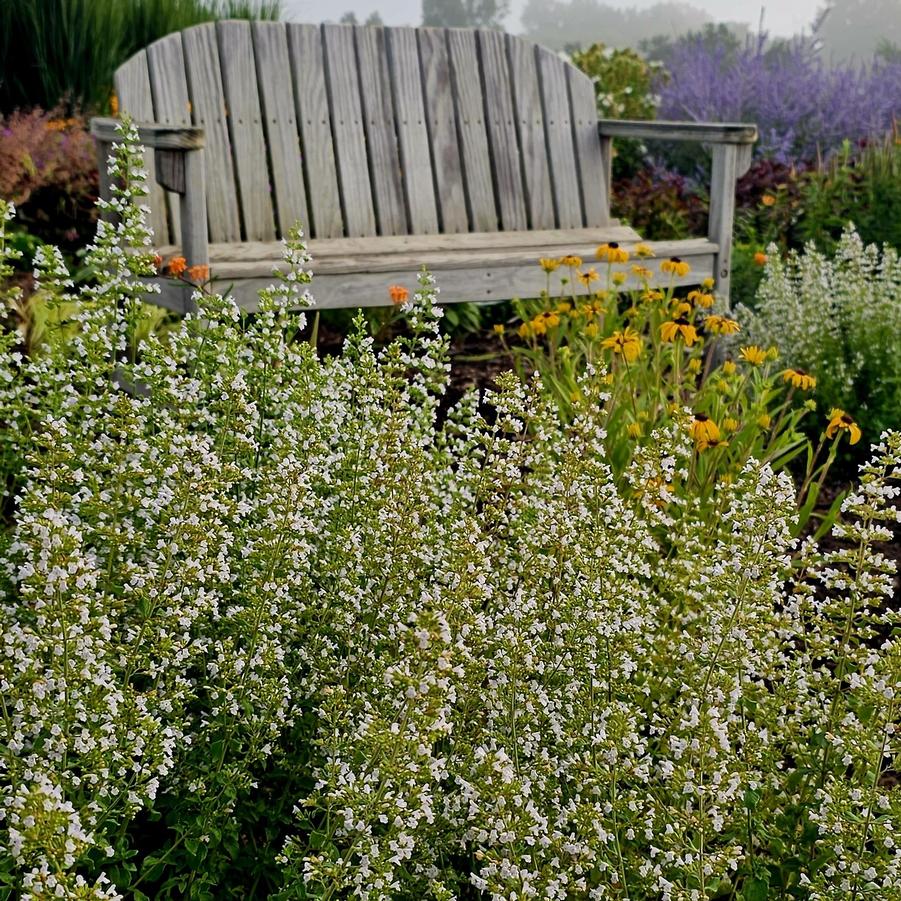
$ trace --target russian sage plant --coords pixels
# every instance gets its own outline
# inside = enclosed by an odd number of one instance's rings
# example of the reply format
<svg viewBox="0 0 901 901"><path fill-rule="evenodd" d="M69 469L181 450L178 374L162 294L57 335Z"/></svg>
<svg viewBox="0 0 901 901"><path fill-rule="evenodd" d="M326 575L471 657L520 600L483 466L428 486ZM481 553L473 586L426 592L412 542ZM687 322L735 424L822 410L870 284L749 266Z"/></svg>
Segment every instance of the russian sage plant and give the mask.
<svg viewBox="0 0 901 901"><path fill-rule="evenodd" d="M697 451L688 411L661 427L616 480L604 450L609 398L603 379L586 377L579 389L594 398L565 423L541 386L507 375L496 392L441 408L449 370L435 287L426 273L409 306L409 333L377 351L360 321L340 357L320 360L307 341L296 340L308 301L308 259L296 235L285 244L289 274L264 291L252 317L225 298L196 293L197 313L132 351L131 329L154 265L137 200L144 188L132 131L114 159L119 225L101 224L91 254L97 285L77 292L74 352L60 340L32 360L3 345L0 387L11 447L4 473L14 505L0 542L0 894L10 898L548 899L891 898L901 892L895 728L900 677L895 612L885 612L892 568L878 550L896 521L901 435L887 432L847 500L834 551L792 539L795 489L787 475L749 458L735 479L717 485L713 508L684 489ZM59 256L48 250L40 264L41 286L69 305L73 292Z"/></svg>

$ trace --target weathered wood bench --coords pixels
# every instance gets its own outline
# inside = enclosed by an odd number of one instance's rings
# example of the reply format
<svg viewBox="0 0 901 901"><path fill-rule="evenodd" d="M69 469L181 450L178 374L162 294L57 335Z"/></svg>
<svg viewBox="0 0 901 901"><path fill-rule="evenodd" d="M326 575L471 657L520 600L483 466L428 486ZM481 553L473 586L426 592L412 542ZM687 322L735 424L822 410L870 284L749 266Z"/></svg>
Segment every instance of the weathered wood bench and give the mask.
<svg viewBox="0 0 901 901"><path fill-rule="evenodd" d="M692 265L686 285L713 275L721 293L728 294L735 181L747 168L757 129L753 125L599 121L590 78L551 51L493 30L367 27L227 21L197 26L158 40L120 67L114 79L121 110L138 122L153 183L150 202L153 227L163 255L185 255L189 265L209 264L217 285L231 288L240 304L250 307L280 259L280 239L297 222L304 227L314 259L314 294L321 308L386 304L389 283L414 284L415 273L423 263L437 276L443 302L492 300L538 295L545 284L537 258L572 252L592 261L598 244L615 241L627 247L641 240L636 231L609 218L610 169L614 137L706 142L713 146L708 236L654 245L657 257L680 256ZM103 160L116 137L115 120L97 119L91 125ZM180 311L187 303L184 292L171 283L159 300Z"/></svg>

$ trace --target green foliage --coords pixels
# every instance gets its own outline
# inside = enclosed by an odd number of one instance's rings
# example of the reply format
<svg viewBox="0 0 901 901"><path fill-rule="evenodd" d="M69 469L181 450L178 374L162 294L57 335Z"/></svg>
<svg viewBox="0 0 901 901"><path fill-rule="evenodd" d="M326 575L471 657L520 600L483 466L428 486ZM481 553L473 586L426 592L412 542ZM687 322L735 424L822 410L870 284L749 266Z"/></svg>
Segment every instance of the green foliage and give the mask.
<svg viewBox="0 0 901 901"><path fill-rule="evenodd" d="M817 398L825 409L834 407L852 411L870 441L884 429L901 427L901 263L897 249L865 244L854 230L846 230L831 257L811 244L800 253L792 249L784 259L775 245L771 247L754 310L742 309L738 313L752 339L775 342L789 365L808 371L817 377Z"/></svg>
<svg viewBox="0 0 901 901"><path fill-rule="evenodd" d="M278 18L282 0L18 0L0 4L0 111L37 106L50 110L63 103L73 110L103 110L109 108L114 70L134 53L166 34L206 21L221 18Z"/></svg>

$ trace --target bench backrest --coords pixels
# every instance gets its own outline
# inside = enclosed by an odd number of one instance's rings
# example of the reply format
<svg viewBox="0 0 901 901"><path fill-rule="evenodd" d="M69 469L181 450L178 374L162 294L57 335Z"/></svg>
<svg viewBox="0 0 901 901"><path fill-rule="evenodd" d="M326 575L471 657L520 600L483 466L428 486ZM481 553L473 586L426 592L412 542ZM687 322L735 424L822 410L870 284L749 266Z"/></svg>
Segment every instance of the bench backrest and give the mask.
<svg viewBox="0 0 901 901"><path fill-rule="evenodd" d="M590 79L551 50L494 30L354 26L235 21L200 25L162 38L131 58L116 73L115 84L121 110L139 121L202 125L206 132L206 174L211 242L269 241L284 235L298 220L312 237L424 234L604 226L608 221L608 195L598 133L594 89ZM178 212L175 204L164 206L159 189L151 204L157 238L165 243Z"/></svg>

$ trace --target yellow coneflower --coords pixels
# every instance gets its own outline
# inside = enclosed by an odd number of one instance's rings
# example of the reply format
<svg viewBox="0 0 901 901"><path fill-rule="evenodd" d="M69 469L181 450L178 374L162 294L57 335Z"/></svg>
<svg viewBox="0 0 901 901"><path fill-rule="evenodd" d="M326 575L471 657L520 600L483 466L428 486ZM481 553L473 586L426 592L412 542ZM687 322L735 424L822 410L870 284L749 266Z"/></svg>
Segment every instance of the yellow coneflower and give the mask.
<svg viewBox="0 0 901 901"><path fill-rule="evenodd" d="M542 258L538 261L543 271L549 274L557 270L561 264L561 260L554 258Z"/></svg>
<svg viewBox="0 0 901 901"><path fill-rule="evenodd" d="M664 342L674 342L680 337L684 340L685 344L690 347L696 341L698 337L696 329L683 315L662 324L660 329L661 337Z"/></svg>
<svg viewBox="0 0 901 901"><path fill-rule="evenodd" d="M556 328L560 323L560 315L555 311L547 311L541 314L545 323L548 328Z"/></svg>
<svg viewBox="0 0 901 901"><path fill-rule="evenodd" d="M627 275L622 272L614 272L611 277L611 279L614 285L620 286L625 283L627 279Z"/></svg>
<svg viewBox="0 0 901 901"><path fill-rule="evenodd" d="M627 432L629 436L634 439L641 437L642 433L642 428L639 422L631 422L627 428Z"/></svg>
<svg viewBox="0 0 901 901"><path fill-rule="evenodd" d="M593 339L599 336L600 328L597 322L589 322L583 327L583 332L586 337Z"/></svg>
<svg viewBox="0 0 901 901"><path fill-rule="evenodd" d="M731 375L735 373L737 368L735 362L728 359L723 362L721 368L723 375Z"/></svg>
<svg viewBox="0 0 901 901"><path fill-rule="evenodd" d="M502 324L494 324L493 329L494 333L500 337L502 337L505 333L505 326Z"/></svg>
<svg viewBox="0 0 901 901"><path fill-rule="evenodd" d="M590 267L584 272L578 272L576 277L585 287L589 287L591 283L600 279L600 276L594 267Z"/></svg>
<svg viewBox="0 0 901 901"><path fill-rule="evenodd" d="M694 440L696 449L700 451L725 444L722 440L719 429L715 422L704 413L695 413L689 428L691 436Z"/></svg>
<svg viewBox="0 0 901 901"><path fill-rule="evenodd" d="M566 301L561 301L556 306L556 313L566 313L570 311L572 307L570 303Z"/></svg>
<svg viewBox="0 0 901 901"><path fill-rule="evenodd" d="M564 266L572 268L579 268L582 264L582 258L575 255L567 255L560 258L559 263Z"/></svg>
<svg viewBox="0 0 901 901"><path fill-rule="evenodd" d="M816 378L810 375L803 370L794 368L790 368L785 370L782 374L784 381L791 384L794 387L803 390L811 390L815 388L817 383Z"/></svg>
<svg viewBox="0 0 901 901"><path fill-rule="evenodd" d="M826 430L827 437L831 439L838 433L842 431L848 431L851 445L856 444L860 440L862 433L859 427L849 414L838 408L833 408L829 415L829 423Z"/></svg>
<svg viewBox="0 0 901 901"><path fill-rule="evenodd" d="M712 277L708 277L701 281L701 288L706 291L710 291L714 288L715 284L715 279Z"/></svg>
<svg viewBox="0 0 901 901"><path fill-rule="evenodd" d="M714 314L706 317L704 321L705 329L714 334L727 335L735 334L740 331L740 326L738 322L720 315Z"/></svg>
<svg viewBox="0 0 901 901"><path fill-rule="evenodd" d="M641 296L641 300L647 303L658 302L662 301L665 297L664 293L658 289L652 289L643 292Z"/></svg>
<svg viewBox="0 0 901 901"><path fill-rule="evenodd" d="M766 413L761 413L757 418L757 425L762 429L768 429L771 424L771 416Z"/></svg>
<svg viewBox="0 0 901 901"><path fill-rule="evenodd" d="M599 260L610 263L624 263L628 261L629 257L629 253L616 242L609 242L599 246L596 251L596 255Z"/></svg>
<svg viewBox="0 0 901 901"><path fill-rule="evenodd" d="M640 258L649 258L654 256L653 250L647 243L640 243L635 246L634 251L635 255Z"/></svg>
<svg viewBox="0 0 901 901"><path fill-rule="evenodd" d="M527 338L532 336L533 332L530 322L523 322L519 327L517 331L521 338Z"/></svg>
<svg viewBox="0 0 901 901"><path fill-rule="evenodd" d="M701 372L702 366L702 362L699 358L695 357L690 360L687 366L687 370L692 374L697 374Z"/></svg>
<svg viewBox="0 0 901 901"><path fill-rule="evenodd" d="M673 275L679 277L683 277L689 274L690 270L690 265L679 257L673 256L661 263L660 268L663 273Z"/></svg>
<svg viewBox="0 0 901 901"><path fill-rule="evenodd" d="M616 354L623 356L628 363L634 362L641 353L642 345L639 333L628 325L623 331L616 331L602 342L602 347L612 350Z"/></svg>
<svg viewBox="0 0 901 901"><path fill-rule="evenodd" d="M696 305L703 308L708 309L715 303L715 296L704 291L694 290L688 293L688 299Z"/></svg>
<svg viewBox="0 0 901 901"><path fill-rule="evenodd" d="M681 300L674 305L672 314L673 318L689 314L693 310L692 304Z"/></svg>
<svg viewBox="0 0 901 901"><path fill-rule="evenodd" d="M736 419L732 417L727 417L723 422L723 427L725 431L730 433L738 431L740 427L740 422Z"/></svg>
<svg viewBox="0 0 901 901"><path fill-rule="evenodd" d="M764 349L756 345L752 345L740 348L740 354L741 358L752 365L757 366L761 365L767 360L767 354Z"/></svg>
<svg viewBox="0 0 901 901"><path fill-rule="evenodd" d="M643 266L635 264L631 268L634 275L642 281L647 281L651 279L654 273L649 269Z"/></svg>

